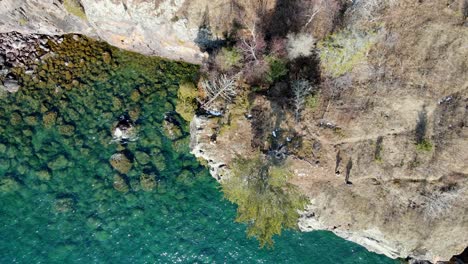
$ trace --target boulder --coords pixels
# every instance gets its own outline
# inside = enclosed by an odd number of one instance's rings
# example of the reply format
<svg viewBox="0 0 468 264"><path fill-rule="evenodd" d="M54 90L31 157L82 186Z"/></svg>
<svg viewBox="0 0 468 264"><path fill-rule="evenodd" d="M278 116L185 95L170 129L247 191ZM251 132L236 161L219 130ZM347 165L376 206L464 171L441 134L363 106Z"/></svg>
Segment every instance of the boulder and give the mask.
<svg viewBox="0 0 468 264"><path fill-rule="evenodd" d="M154 175L144 174L143 173L140 177L140 182L141 188L145 191L151 191L155 188L157 184Z"/></svg>
<svg viewBox="0 0 468 264"><path fill-rule="evenodd" d="M113 176L113 185L114 189L118 191L123 193L127 193L129 191L129 187L124 178L121 176L117 174Z"/></svg>
<svg viewBox="0 0 468 264"><path fill-rule="evenodd" d="M3 193L9 193L15 191L20 188L18 187L20 186L19 184L15 179L11 178L5 178L0 180L0 192Z"/></svg>
<svg viewBox="0 0 468 264"><path fill-rule="evenodd" d="M148 164L150 161L150 156L146 153L141 151L137 151L135 154L135 156L136 160L139 164L144 165Z"/></svg>
<svg viewBox="0 0 468 264"><path fill-rule="evenodd" d="M2 88L8 92L13 93L17 92L19 90L20 86L16 80L12 80L8 79L10 80L5 80Z"/></svg>
<svg viewBox="0 0 468 264"><path fill-rule="evenodd" d="M64 155L59 155L58 157L53 160L48 162L47 164L48 168L52 170L52 171L64 169L68 166L68 161L65 157Z"/></svg>
<svg viewBox="0 0 468 264"><path fill-rule="evenodd" d="M111 166L117 171L123 174L127 174L130 170L132 167L132 163L128 157L123 153L116 153L111 156L110 161Z"/></svg>

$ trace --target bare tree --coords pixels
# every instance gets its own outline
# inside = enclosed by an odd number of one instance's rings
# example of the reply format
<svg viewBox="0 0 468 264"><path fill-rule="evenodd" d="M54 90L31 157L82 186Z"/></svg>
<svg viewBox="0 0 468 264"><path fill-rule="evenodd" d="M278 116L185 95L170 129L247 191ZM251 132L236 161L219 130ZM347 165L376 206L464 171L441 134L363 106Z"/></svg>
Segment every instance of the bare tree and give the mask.
<svg viewBox="0 0 468 264"><path fill-rule="evenodd" d="M244 35L241 35L240 39L240 43L239 47L242 51L247 62L248 61L253 61L256 63L259 61L261 53L265 50L266 44L263 35L257 32L256 25L254 22L253 26L248 29L249 33Z"/></svg>
<svg viewBox="0 0 468 264"><path fill-rule="evenodd" d="M306 29L308 25L312 22L315 17L320 11L322 7L319 5L313 5L312 9L310 9L310 14L308 14L305 16L309 18L305 24L302 29Z"/></svg>
<svg viewBox="0 0 468 264"><path fill-rule="evenodd" d="M295 118L297 123L300 119L300 115L305 105L305 100L307 96L311 94L314 90L314 88L310 83L308 80L300 79L301 80L296 80L292 83L293 97L294 102Z"/></svg>
<svg viewBox="0 0 468 264"><path fill-rule="evenodd" d="M336 0L299 0L301 8L299 9L297 14L300 18L301 31L304 32L311 30L317 33L318 29L322 36L324 36L333 29L336 19L339 15L343 4L346 1ZM371 0L363 0L366 1L373 1ZM319 36L314 34L314 36L319 37Z"/></svg>
<svg viewBox="0 0 468 264"><path fill-rule="evenodd" d="M209 80L208 79L201 82L201 86L207 98L206 102L202 104L202 108L209 111L209 109L215 101L216 99L221 98L228 102L231 102L237 93L236 89L236 85L239 75L235 75L230 77L224 74L222 74Z"/></svg>

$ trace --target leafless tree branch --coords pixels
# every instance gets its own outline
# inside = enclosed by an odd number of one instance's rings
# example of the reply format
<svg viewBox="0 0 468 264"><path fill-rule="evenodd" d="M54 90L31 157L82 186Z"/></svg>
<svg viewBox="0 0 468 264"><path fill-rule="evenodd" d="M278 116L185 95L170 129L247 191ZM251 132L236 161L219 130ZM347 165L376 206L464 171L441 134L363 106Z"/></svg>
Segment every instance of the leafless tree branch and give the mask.
<svg viewBox="0 0 468 264"><path fill-rule="evenodd" d="M293 95L295 115L296 122L300 121L300 115L305 105L305 100L307 96L313 92L314 88L310 83L309 81L302 79L293 82L292 85Z"/></svg>
<svg viewBox="0 0 468 264"><path fill-rule="evenodd" d="M224 74L222 74L216 77L211 80L205 80L201 82L201 86L207 97L209 100L202 104L202 108L208 110L216 99L221 98L230 103L237 94L236 88L236 84L238 79L238 74L230 77Z"/></svg>
<svg viewBox="0 0 468 264"><path fill-rule="evenodd" d="M265 49L266 45L266 44L261 33L257 32L256 26L255 22L248 30L250 35L246 36L244 35L240 37L241 42L239 46L239 47L243 53L246 60L249 61L253 61L258 64L259 58L260 60L259 55Z"/></svg>

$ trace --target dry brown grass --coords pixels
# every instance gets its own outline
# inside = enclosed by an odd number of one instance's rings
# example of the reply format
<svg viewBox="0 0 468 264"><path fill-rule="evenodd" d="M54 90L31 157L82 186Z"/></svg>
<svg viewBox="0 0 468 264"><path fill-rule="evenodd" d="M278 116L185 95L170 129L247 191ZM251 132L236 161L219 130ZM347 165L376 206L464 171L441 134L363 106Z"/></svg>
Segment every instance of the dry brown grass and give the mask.
<svg viewBox="0 0 468 264"><path fill-rule="evenodd" d="M371 58L375 64L385 68L386 74L395 76L402 81L416 87L422 88L440 96L463 89L468 81L466 58L468 58L468 31L460 23L460 16L441 1L425 1L421 3L404 0L397 6L390 9L383 18L387 32L386 36L375 49L375 53L371 54Z"/></svg>

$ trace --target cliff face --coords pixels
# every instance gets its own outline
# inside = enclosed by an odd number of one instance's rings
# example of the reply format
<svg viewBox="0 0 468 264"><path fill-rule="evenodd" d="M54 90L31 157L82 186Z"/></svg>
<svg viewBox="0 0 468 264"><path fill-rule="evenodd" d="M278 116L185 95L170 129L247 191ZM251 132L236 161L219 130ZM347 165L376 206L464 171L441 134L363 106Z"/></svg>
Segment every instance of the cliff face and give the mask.
<svg viewBox="0 0 468 264"><path fill-rule="evenodd" d="M2 19L0 27L1 32L15 31L26 33L52 34L79 33L104 40L116 46L149 55L159 55L175 59L182 59L192 62L199 62L201 55L191 39L196 32L184 26L182 22L176 23L166 23L164 27L149 27L154 30L148 30L148 25L158 25L164 20L169 21L177 8L177 2L168 6L163 5L160 7L150 3L133 3L125 4L125 2L108 0L102 1L80 1L68 0L63 2L52 0L7 0L0 3Z"/></svg>
<svg viewBox="0 0 468 264"><path fill-rule="evenodd" d="M208 28L209 34L204 34L201 38L216 39L230 29L234 19L240 17L245 21L253 19L255 13L252 2L247 0L239 1L242 8L239 9L237 5L233 6L232 1L222 0L207 1L203 0L121 0L5 0L0 2L0 32L18 31L25 34L34 33L52 35L58 35L68 33L78 33L103 40L115 46L147 55L155 55L199 64L205 56L200 50L195 41L202 27ZM265 1L267 8L271 8L274 1Z"/></svg>
<svg viewBox="0 0 468 264"><path fill-rule="evenodd" d="M399 1L353 1L362 6L347 12L343 20L349 32L366 32L366 21L379 20L380 27L373 35L372 47L363 52L364 59L350 68L346 74L327 76L321 86L316 106L304 110L302 122L296 123L290 112L263 96L257 96L245 114L256 108L252 120L236 114L230 121L230 128L219 128L219 120L196 117L192 123L192 148L195 155L207 160L213 174L218 180L228 172L231 159L236 155L249 155L257 144L275 131L293 129L302 142L296 151L291 149L287 161L297 177L292 181L310 198L311 203L298 224L303 231L326 229L375 251L394 257L413 257L421 259L447 259L463 250L468 244L468 152L467 106L468 102L468 29L463 7L464 1ZM0 4L0 32L14 31L56 35L73 32L104 40L115 46L149 55L156 55L200 64L204 56L196 42L215 39L231 29L234 20L241 18L247 24L254 19L258 10L257 1L200 0L167 0L155 1L133 0L2 0ZM319 11L315 14L316 26L308 31L318 38L323 37L318 17L328 15ZM259 119L272 120L260 134L256 129ZM263 11L275 8L275 1L258 1L263 3ZM345 34L345 41L334 46L346 46L348 38L362 34ZM390 3L382 10L368 3ZM279 126L273 120L283 120Z"/></svg>
<svg viewBox="0 0 468 264"><path fill-rule="evenodd" d="M63 1L53 0L8 0L0 2L1 15L0 32L17 31L23 33L35 33L53 35L69 33L79 33L104 40L118 47L148 55L157 55L177 60L183 60L199 64L203 55L194 42L198 29L197 25L189 24L186 18L179 18L176 14L181 8L185 1L130 1L96 0L67 0Z"/></svg>

